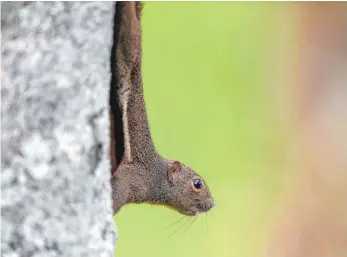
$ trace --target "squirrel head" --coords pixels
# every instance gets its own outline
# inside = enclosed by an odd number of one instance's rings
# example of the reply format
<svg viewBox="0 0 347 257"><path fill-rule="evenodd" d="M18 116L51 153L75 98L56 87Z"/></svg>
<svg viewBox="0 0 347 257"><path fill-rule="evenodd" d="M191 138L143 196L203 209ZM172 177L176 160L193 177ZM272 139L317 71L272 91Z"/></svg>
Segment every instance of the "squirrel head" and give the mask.
<svg viewBox="0 0 347 257"><path fill-rule="evenodd" d="M215 206L215 204L209 189L207 185L203 179L193 170L184 164L177 161L169 161L168 166L167 173L167 177L169 184L169 188L167 193L168 203L168 207L172 208L176 210L182 214L189 216L194 216L200 213L206 212Z"/></svg>

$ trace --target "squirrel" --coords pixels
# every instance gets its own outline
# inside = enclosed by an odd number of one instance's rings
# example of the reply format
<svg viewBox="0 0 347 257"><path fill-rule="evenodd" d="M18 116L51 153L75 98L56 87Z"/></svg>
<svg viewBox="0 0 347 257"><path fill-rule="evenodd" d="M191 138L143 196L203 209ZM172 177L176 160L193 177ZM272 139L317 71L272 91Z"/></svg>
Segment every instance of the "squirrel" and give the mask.
<svg viewBox="0 0 347 257"><path fill-rule="evenodd" d="M111 64L112 74L110 104L113 123L111 127L114 138L111 151L113 166L118 166L113 170L111 179L112 189L113 211L115 215L127 203L145 203L163 205L188 216L194 216L202 212L206 212L215 206L214 200L206 183L193 169L180 162L163 158L155 149L150 132L145 105L141 69L141 56L142 52L141 39L141 26L140 21L143 4L139 2L117 2L114 23L114 40L112 49Z"/></svg>

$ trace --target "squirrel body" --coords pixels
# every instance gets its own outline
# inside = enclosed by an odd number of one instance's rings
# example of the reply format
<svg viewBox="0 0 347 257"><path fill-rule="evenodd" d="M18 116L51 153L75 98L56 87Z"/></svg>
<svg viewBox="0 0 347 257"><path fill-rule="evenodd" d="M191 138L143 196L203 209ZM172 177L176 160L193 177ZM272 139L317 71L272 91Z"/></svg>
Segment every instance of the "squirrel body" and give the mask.
<svg viewBox="0 0 347 257"><path fill-rule="evenodd" d="M144 96L141 69L141 28L140 21L142 6L141 2L117 2L116 6L114 44L112 57L114 65L113 70L114 74L111 86L111 98L116 97L118 106L111 104L111 112L116 122L122 123L121 130L117 132L124 136L116 140L117 150L110 153L117 152L118 166L111 179L114 214L118 212L123 205L130 203L148 203L164 205L176 210L183 214L193 216L200 212L206 212L215 205L208 187L203 179L194 171L183 163L163 158L156 150L152 140L148 122Z"/></svg>

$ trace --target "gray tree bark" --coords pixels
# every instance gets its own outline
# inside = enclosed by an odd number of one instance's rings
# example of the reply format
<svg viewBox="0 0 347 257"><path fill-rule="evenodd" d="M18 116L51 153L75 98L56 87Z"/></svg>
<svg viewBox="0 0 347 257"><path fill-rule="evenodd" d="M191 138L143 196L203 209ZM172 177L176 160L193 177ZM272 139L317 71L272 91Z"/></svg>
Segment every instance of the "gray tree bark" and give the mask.
<svg viewBox="0 0 347 257"><path fill-rule="evenodd" d="M116 235L112 212L109 158L109 125L108 108L110 81L110 55L113 31L114 2L1 2L1 50L2 54L1 73L1 127L1 253L1 257L99 256L113 256L116 239Z"/></svg>

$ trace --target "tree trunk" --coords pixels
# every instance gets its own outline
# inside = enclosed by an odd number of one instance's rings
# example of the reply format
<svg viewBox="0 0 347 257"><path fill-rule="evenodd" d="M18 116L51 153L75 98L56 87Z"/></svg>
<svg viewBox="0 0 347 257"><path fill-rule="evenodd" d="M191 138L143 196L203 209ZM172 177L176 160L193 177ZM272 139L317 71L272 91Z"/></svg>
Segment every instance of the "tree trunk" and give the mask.
<svg viewBox="0 0 347 257"><path fill-rule="evenodd" d="M7 257L94 256L113 256L116 239L115 226L112 213L109 154L109 118L110 58L113 30L114 2L1 2L1 38L2 42L1 85L1 124L2 128L1 149L1 256Z"/></svg>

